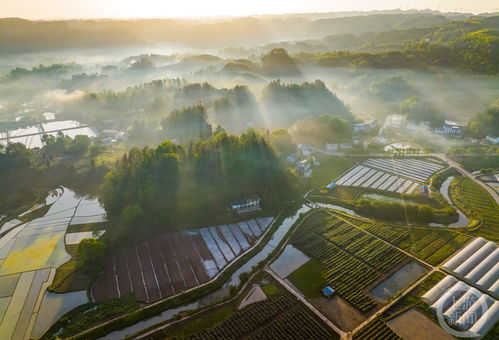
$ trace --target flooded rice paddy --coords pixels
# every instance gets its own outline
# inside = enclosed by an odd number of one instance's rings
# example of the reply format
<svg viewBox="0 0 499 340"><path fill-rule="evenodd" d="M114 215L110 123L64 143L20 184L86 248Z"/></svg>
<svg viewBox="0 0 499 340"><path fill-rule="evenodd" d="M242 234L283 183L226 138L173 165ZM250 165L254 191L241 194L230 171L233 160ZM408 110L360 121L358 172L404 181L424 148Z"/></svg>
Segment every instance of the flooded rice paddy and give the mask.
<svg viewBox="0 0 499 340"><path fill-rule="evenodd" d="M426 273L428 270L427 268L415 261L413 261L406 264L398 270L388 278L380 283L374 288L372 289L370 293L373 297L377 299L385 302L392 296L402 289L406 287Z"/></svg>
<svg viewBox="0 0 499 340"><path fill-rule="evenodd" d="M15 339L38 338L63 314L75 307L88 301L86 292L77 292L66 294L53 294L46 291L47 287L52 283L56 268L68 261L70 257L65 248L65 236L67 227L78 219L96 216L101 220L105 220L105 210L94 200L78 196L71 190L64 188L58 188L48 195L44 204L39 204L38 208L50 206L45 215L25 223L21 222L11 227L0 239L0 339Z"/></svg>
<svg viewBox="0 0 499 340"><path fill-rule="evenodd" d="M301 266L307 262L310 258L292 245L288 244L278 259L269 266L271 270L277 274L280 278L284 279Z"/></svg>

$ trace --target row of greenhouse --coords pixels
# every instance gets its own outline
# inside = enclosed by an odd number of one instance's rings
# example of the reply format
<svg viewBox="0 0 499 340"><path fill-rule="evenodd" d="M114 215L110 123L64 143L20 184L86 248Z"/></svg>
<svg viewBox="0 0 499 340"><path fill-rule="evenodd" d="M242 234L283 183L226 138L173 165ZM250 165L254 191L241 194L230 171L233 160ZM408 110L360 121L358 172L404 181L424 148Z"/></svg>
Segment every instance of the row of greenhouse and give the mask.
<svg viewBox="0 0 499 340"><path fill-rule="evenodd" d="M499 297L499 250L495 242L489 241L481 237L474 240L445 263L443 264L442 268L452 273L463 280L485 291L495 297Z"/></svg>
<svg viewBox="0 0 499 340"><path fill-rule="evenodd" d="M433 162L417 159L368 159L345 173L335 182L338 185L369 188L374 189L399 193L412 193L417 189L434 173L444 168L443 164L438 164Z"/></svg>
<svg viewBox="0 0 499 340"><path fill-rule="evenodd" d="M462 281L459 280L452 276L448 275L421 297L430 307L435 312L446 320L447 324L460 331L467 331L472 337L480 337L485 335L492 329L499 319L499 301Z"/></svg>

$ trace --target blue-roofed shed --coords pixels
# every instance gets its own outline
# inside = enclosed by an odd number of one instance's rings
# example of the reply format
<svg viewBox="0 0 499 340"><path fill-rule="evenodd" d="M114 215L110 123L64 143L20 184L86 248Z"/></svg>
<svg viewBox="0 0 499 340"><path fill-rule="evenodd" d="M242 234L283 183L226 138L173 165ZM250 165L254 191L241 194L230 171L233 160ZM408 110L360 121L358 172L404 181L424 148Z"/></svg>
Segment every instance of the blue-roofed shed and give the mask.
<svg viewBox="0 0 499 340"><path fill-rule="evenodd" d="M337 183L333 182L329 184L325 187L330 190L332 189L337 185L335 184Z"/></svg>
<svg viewBox="0 0 499 340"><path fill-rule="evenodd" d="M329 286L327 286L323 288L322 291L324 295L324 296L329 297L330 297L334 294L335 290L331 287Z"/></svg>

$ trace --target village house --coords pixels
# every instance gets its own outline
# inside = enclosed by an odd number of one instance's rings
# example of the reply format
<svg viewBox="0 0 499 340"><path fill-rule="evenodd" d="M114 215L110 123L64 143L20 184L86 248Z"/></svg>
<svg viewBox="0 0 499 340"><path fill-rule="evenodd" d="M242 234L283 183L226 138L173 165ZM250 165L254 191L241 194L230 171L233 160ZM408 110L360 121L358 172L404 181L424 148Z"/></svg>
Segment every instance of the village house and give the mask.
<svg viewBox="0 0 499 340"><path fill-rule="evenodd" d="M435 133L447 136L454 137L462 137L464 132L462 126L459 125L455 122L446 120L442 127L435 128Z"/></svg>
<svg viewBox="0 0 499 340"><path fill-rule="evenodd" d="M229 205L231 210L240 214L252 212L261 210L260 204L261 200L260 196L252 195L240 200L231 202Z"/></svg>

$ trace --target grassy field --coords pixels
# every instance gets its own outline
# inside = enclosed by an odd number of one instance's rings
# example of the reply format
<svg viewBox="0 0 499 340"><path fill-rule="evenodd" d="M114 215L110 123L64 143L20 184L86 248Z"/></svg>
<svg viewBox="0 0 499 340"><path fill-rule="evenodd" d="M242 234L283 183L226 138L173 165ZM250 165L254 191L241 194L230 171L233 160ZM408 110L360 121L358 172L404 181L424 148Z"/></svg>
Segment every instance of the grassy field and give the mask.
<svg viewBox="0 0 499 340"><path fill-rule="evenodd" d="M98 305L91 311L93 312L79 313L72 318L71 317L71 322L67 323L60 333L58 331L58 338L64 339L70 336L78 333L85 329L88 329L90 326L102 321L107 320L117 315L132 311L138 308L139 305L132 295L124 295L121 299L108 301ZM46 335L41 339L54 339L47 335Z"/></svg>
<svg viewBox="0 0 499 340"><path fill-rule="evenodd" d="M328 284L324 276L325 269L318 260L312 259L297 269L286 278L292 282L294 286L300 290L307 298L314 298L322 296L321 290Z"/></svg>
<svg viewBox="0 0 499 340"><path fill-rule="evenodd" d="M466 214L471 221L477 221L473 227L467 228L468 233L474 236L481 236L487 239L495 242L499 242L499 208L494 199L486 190L469 178L465 177L460 177L452 181L450 193L452 201Z"/></svg>
<svg viewBox="0 0 499 340"><path fill-rule="evenodd" d="M68 226L67 231L67 233L85 232L92 231L98 231L107 229L109 223L105 222L100 222L102 223L97 223L77 224Z"/></svg>
<svg viewBox="0 0 499 340"><path fill-rule="evenodd" d="M312 175L309 181L311 187L315 189L323 188L347 170L353 166L356 162L349 159L343 157L333 156L319 155L318 158L320 162L320 165L314 167Z"/></svg>
<svg viewBox="0 0 499 340"><path fill-rule="evenodd" d="M94 277L82 271L78 262L77 244L66 245L66 251L71 255L71 259L67 262L58 267L57 267L53 282L48 288L48 290L58 293L64 293L88 289L93 281ZM67 232L80 232L101 230L105 229L106 223L92 223L94 224L71 225L68 227Z"/></svg>
<svg viewBox="0 0 499 340"><path fill-rule="evenodd" d="M320 219L316 218L310 221L304 228L300 228L292 240L293 245L317 261L321 265L307 263L291 275L290 279L298 288L306 286L306 276L311 275L320 280L312 286L304 289L307 293L314 295L313 291L326 283L334 288L341 297L361 312L366 312L375 307L377 303L364 291L374 282L407 258L403 253L357 228L335 217L327 217L320 215ZM323 268L322 277L318 271Z"/></svg>
<svg viewBox="0 0 499 340"><path fill-rule="evenodd" d="M118 143L109 148L106 148L106 150L98 155L95 159L95 164L96 166L107 165L114 165L116 161L120 159L127 152L129 148L124 145L122 144L124 143Z"/></svg>

